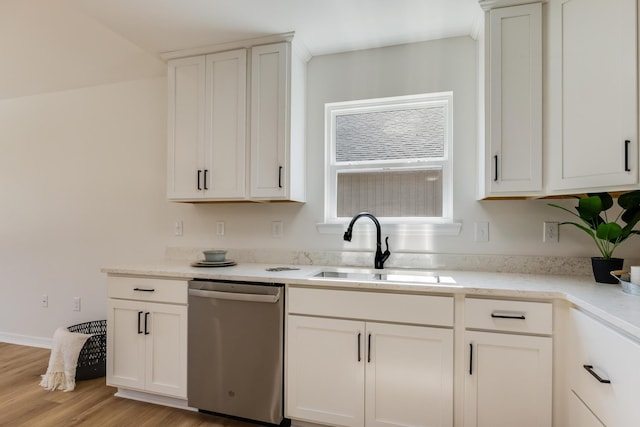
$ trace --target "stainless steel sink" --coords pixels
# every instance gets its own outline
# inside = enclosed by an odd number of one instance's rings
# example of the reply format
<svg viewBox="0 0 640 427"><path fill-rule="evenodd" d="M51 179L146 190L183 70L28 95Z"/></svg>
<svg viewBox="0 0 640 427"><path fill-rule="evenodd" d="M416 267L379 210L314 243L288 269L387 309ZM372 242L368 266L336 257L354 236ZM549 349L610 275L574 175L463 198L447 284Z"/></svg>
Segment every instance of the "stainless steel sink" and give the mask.
<svg viewBox="0 0 640 427"><path fill-rule="evenodd" d="M451 277L441 276L437 273L428 271L414 271L392 270L367 270L345 269L330 270L322 271L312 277L316 279L376 282L383 281L388 282L430 284L456 283Z"/></svg>

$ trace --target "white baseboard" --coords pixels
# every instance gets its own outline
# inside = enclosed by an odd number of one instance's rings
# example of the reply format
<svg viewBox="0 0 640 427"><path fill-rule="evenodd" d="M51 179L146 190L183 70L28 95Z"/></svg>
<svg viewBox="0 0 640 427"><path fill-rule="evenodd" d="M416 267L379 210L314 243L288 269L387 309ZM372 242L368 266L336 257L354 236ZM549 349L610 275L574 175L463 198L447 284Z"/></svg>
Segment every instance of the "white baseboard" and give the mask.
<svg viewBox="0 0 640 427"><path fill-rule="evenodd" d="M52 338L46 338L29 336L17 334L7 333L0 333L0 342L34 347L45 348L51 349L52 345Z"/></svg>
<svg viewBox="0 0 640 427"><path fill-rule="evenodd" d="M197 411L197 409L189 407L186 400L182 399L148 393L128 389L118 388L118 390L115 394L116 397L126 398L128 399L166 406L193 411Z"/></svg>

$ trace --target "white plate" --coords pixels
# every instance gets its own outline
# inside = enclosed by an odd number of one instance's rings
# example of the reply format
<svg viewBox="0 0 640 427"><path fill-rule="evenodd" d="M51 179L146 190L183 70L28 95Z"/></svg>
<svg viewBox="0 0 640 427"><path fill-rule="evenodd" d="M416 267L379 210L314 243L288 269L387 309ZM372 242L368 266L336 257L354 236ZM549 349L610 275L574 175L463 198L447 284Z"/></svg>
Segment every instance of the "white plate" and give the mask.
<svg viewBox="0 0 640 427"><path fill-rule="evenodd" d="M236 262L232 260L218 261L210 261L200 260L192 263L191 266L196 267L223 267L232 266L237 264Z"/></svg>

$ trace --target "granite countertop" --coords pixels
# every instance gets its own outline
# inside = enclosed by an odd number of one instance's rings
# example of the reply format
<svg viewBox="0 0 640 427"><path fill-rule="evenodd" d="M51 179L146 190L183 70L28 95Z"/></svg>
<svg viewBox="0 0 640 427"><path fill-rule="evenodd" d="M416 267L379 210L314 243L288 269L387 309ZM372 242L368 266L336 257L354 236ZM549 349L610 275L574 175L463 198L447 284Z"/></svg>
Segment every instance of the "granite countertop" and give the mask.
<svg viewBox="0 0 640 427"><path fill-rule="evenodd" d="M441 283L399 283L379 281L361 281L337 279L317 279L312 276L324 270L346 269L341 267L310 265L294 265L243 263L234 266L219 268L208 268L192 267L188 261L162 261L155 263L108 267L103 268L102 272L114 275L128 275L165 278L236 280L285 283L291 285L338 288L437 294L462 294L472 296L479 296L546 300L563 299L589 312L622 331L640 340L640 296L634 296L623 292L620 285L596 284L590 276L503 273L462 271L436 271L441 279ZM292 269L277 271L266 271L275 267Z"/></svg>

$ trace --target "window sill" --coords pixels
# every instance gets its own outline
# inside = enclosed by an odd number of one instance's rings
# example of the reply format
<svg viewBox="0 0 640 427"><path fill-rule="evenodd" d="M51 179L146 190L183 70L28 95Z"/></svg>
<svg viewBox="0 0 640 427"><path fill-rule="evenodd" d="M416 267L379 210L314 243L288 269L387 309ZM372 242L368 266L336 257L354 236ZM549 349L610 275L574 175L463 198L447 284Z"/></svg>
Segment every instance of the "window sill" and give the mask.
<svg viewBox="0 0 640 427"><path fill-rule="evenodd" d="M382 234L398 236L431 236L435 235L442 236L459 236L463 224L457 221L452 223L381 223ZM320 223L316 225L317 231L321 234L342 234L346 231L349 221L336 223ZM362 223L358 223L354 230L354 234L360 234L371 233L375 228L373 224Z"/></svg>

